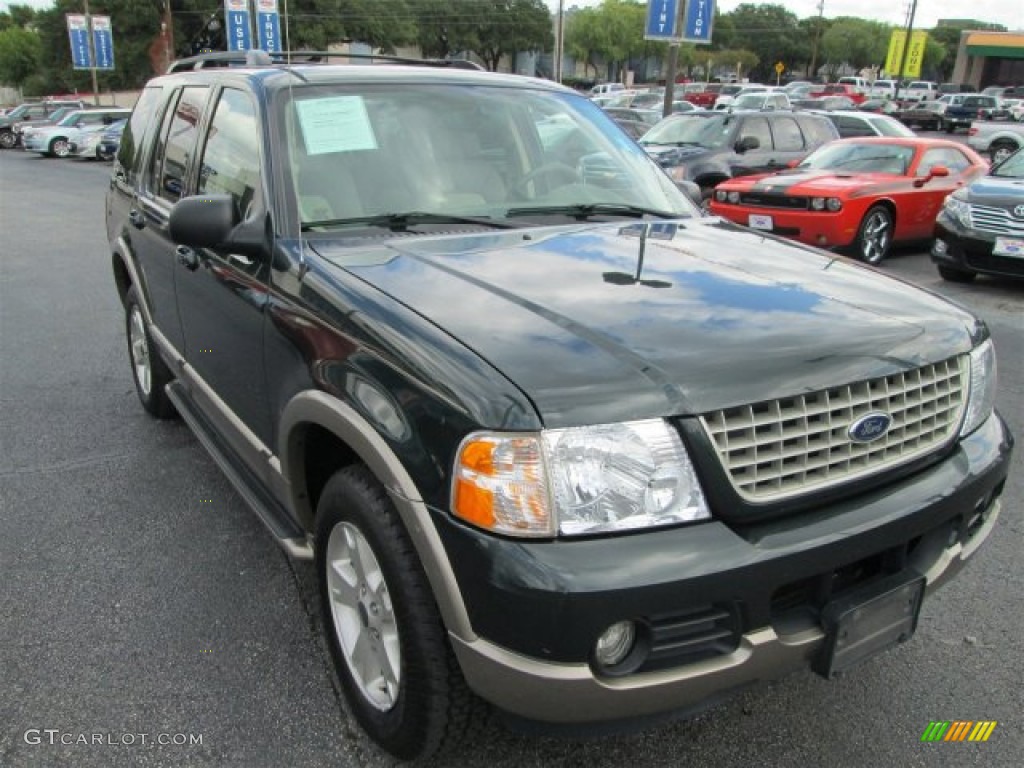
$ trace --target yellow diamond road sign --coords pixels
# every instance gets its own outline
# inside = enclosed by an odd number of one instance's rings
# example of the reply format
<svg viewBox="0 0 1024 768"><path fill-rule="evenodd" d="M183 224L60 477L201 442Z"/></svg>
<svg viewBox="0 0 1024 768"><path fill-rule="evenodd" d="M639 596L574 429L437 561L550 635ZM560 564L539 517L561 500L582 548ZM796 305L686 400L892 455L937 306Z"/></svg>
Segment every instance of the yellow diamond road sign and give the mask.
<svg viewBox="0 0 1024 768"><path fill-rule="evenodd" d="M781 74L785 69L785 67L783 63L778 61L775 65L775 70L777 74Z"/></svg>

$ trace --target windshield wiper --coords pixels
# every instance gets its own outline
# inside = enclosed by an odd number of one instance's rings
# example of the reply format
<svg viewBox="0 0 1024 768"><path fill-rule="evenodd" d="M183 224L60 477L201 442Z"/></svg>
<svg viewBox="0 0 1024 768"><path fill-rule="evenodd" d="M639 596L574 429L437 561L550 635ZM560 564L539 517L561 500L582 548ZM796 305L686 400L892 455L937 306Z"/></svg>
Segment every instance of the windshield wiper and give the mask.
<svg viewBox="0 0 1024 768"><path fill-rule="evenodd" d="M687 146L702 146L699 142L695 141L653 141L649 140L638 142L643 146L674 146L678 147Z"/></svg>
<svg viewBox="0 0 1024 768"><path fill-rule="evenodd" d="M680 218L688 218L688 214L662 211L634 205L614 203L593 203L589 204L523 207L508 209L507 217L539 215L565 215L580 220L585 220L591 216L600 215L622 216L636 218L640 218L644 216L652 216L665 219Z"/></svg>
<svg viewBox="0 0 1024 768"><path fill-rule="evenodd" d="M353 226L366 226L386 228L393 232L405 232L409 227L424 224L473 224L498 229L512 229L513 225L486 217L474 217L416 211L400 213L388 213L369 216L329 219L303 223L300 229L304 232L319 228L339 228Z"/></svg>

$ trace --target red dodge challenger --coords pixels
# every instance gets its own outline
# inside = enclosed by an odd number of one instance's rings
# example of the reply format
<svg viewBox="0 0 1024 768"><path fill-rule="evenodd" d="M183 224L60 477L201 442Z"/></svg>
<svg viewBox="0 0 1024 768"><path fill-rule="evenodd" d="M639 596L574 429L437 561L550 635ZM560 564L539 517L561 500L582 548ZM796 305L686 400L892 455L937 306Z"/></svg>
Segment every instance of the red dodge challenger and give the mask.
<svg viewBox="0 0 1024 768"><path fill-rule="evenodd" d="M824 248L848 250L867 263L876 264L884 259L894 243L930 240L936 218L946 196L987 171L987 161L966 146L942 139L877 137L836 140L816 150L795 167L769 175L740 177L721 183L715 189L710 206L711 212L737 223Z"/></svg>

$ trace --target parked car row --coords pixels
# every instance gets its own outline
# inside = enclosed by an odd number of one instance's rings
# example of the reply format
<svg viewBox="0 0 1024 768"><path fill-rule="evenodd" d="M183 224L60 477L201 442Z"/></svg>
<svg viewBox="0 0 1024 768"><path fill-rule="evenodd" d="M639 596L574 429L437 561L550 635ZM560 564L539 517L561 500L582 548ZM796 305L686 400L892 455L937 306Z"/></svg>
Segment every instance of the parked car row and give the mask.
<svg viewBox="0 0 1024 768"><path fill-rule="evenodd" d="M75 156L90 159L111 159L116 148L115 141L131 112L131 108L86 106L80 101L54 101L37 104L21 105L0 118L0 147L10 149L19 146L47 157L62 157Z"/></svg>
<svg viewBox="0 0 1024 768"><path fill-rule="evenodd" d="M705 210L742 225L820 247L847 252L872 265L883 261L895 245L930 242L936 230L936 218L941 210L959 210L957 201L949 202L952 192L963 196L968 185L986 174L989 164L980 153L950 140L918 137L905 123L914 118L927 125L941 125L941 115L925 107L936 102L924 102L915 113L906 109L899 118L864 111L766 110L699 111L666 117L640 135L638 141L677 184L696 184ZM939 245L935 258L945 279L971 280L979 271L1024 276L1024 192L1019 183L1001 185L1004 221L998 235L988 232L985 257L966 262L965 248ZM1000 162L1024 142L1024 126L991 124L1004 130L995 141ZM1017 166L1005 163L999 172L1008 177ZM953 241L947 224L943 242Z"/></svg>

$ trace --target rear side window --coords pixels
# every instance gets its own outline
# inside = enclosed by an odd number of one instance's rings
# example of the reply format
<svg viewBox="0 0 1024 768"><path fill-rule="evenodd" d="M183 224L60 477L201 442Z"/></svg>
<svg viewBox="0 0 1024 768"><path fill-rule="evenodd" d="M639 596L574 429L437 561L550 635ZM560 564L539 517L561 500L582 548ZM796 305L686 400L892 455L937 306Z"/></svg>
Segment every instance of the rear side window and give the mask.
<svg viewBox="0 0 1024 768"><path fill-rule="evenodd" d="M152 192L157 196L174 203L185 193L186 175L197 143L198 127L208 97L209 87L184 87L174 109L165 117L161 132L160 142L154 152L150 182Z"/></svg>
<svg viewBox="0 0 1024 768"><path fill-rule="evenodd" d="M117 163L124 170L129 181L133 181L138 174L139 169L137 165L144 138L154 120L157 108L161 101L163 89L158 87L149 87L144 90L139 99L124 130L117 157Z"/></svg>
<svg viewBox="0 0 1024 768"><path fill-rule="evenodd" d="M802 134L795 120L787 117L775 119L772 123L772 130L774 137L774 141L775 149L782 151L800 151L804 149L804 142Z"/></svg>
<svg viewBox="0 0 1024 768"><path fill-rule="evenodd" d="M810 149L816 148L838 137L838 132L830 121L826 118L817 119L810 116L804 116L799 122L805 138L807 148Z"/></svg>

